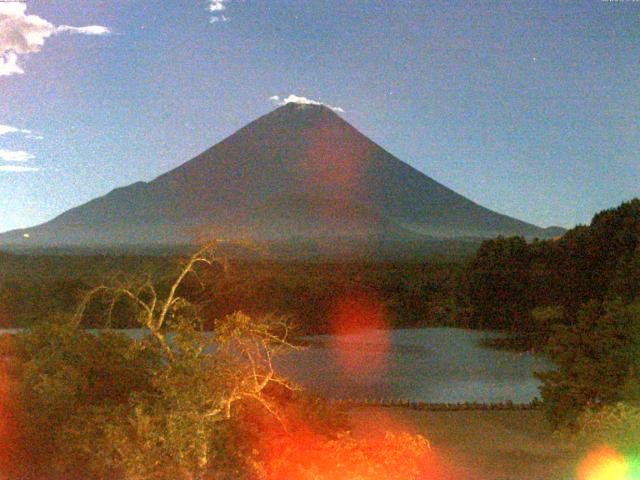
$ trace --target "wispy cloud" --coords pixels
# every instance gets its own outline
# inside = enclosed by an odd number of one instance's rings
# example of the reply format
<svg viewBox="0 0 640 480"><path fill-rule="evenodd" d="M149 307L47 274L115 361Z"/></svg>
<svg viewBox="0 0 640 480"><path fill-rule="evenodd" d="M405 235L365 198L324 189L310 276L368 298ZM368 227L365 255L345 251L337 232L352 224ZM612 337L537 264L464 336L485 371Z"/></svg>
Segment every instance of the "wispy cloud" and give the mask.
<svg viewBox="0 0 640 480"><path fill-rule="evenodd" d="M9 51L5 51L5 53L0 55L0 76L7 76L17 74L23 74L24 70L17 65L17 54L13 52ZM0 51L2 48L0 45Z"/></svg>
<svg viewBox="0 0 640 480"><path fill-rule="evenodd" d="M219 15L221 16L212 16L210 19L210 23L225 22L229 21L229 18L223 15Z"/></svg>
<svg viewBox="0 0 640 480"><path fill-rule="evenodd" d="M0 124L0 136L7 134L14 133L21 133L27 135L27 139L30 136L34 136L32 131L27 129L21 129L13 126Z"/></svg>
<svg viewBox="0 0 640 480"><path fill-rule="evenodd" d="M291 103L303 104L312 105L321 105L331 109L331 110L342 113L346 111L340 107L333 106L319 101L296 95L290 94L289 96L281 100L280 96L276 95L270 97L269 100L273 102L278 105L285 105Z"/></svg>
<svg viewBox="0 0 640 480"><path fill-rule="evenodd" d="M32 130L15 127L10 125L0 124L0 137L4 135L18 133L24 135L24 138L31 140L43 140L44 136L33 132Z"/></svg>
<svg viewBox="0 0 640 480"><path fill-rule="evenodd" d="M0 165L0 173L18 173L37 172L41 170L35 167L31 167L19 165Z"/></svg>
<svg viewBox="0 0 640 480"><path fill-rule="evenodd" d="M12 126L0 124L0 135L4 135L10 133L15 133L20 131L21 130L17 128Z"/></svg>
<svg viewBox="0 0 640 480"><path fill-rule="evenodd" d="M226 16L225 16L223 12L226 11L226 5L229 0L208 0L209 6L208 10L213 14L210 19L210 23L225 22L230 19Z"/></svg>
<svg viewBox="0 0 640 480"><path fill-rule="evenodd" d="M8 162L26 162L35 158L35 155L25 151L21 150L14 150L0 149L0 160Z"/></svg>
<svg viewBox="0 0 640 480"><path fill-rule="evenodd" d="M224 11L226 8L225 4L225 0L212 0L210 1L209 10L211 12L217 12Z"/></svg>
<svg viewBox="0 0 640 480"><path fill-rule="evenodd" d="M62 33L67 32L79 34L90 35L105 35L111 33L110 29L106 27L97 25L93 25L81 27L75 27L66 25L62 25L56 28L56 33Z"/></svg>
<svg viewBox="0 0 640 480"><path fill-rule="evenodd" d="M56 26L44 19L36 15L30 15L26 13L27 6L26 2L0 2L0 76L5 76L25 73L18 63L19 56L40 51L46 40L50 37L57 34L70 33L89 35L104 35L111 32L107 27L95 25L76 27L66 25Z"/></svg>

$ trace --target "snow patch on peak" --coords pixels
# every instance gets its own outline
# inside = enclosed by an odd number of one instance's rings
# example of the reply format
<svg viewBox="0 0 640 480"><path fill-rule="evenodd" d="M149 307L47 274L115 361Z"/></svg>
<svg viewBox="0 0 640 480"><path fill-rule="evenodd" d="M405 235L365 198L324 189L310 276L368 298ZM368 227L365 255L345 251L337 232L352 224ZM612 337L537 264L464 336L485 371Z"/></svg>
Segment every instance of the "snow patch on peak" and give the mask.
<svg viewBox="0 0 640 480"><path fill-rule="evenodd" d="M324 106L336 112L344 113L346 111L340 107L333 106L325 103L302 96L298 96L294 94L289 94L286 98L282 99L276 94L268 99L280 106L285 105L292 103L303 105L309 105Z"/></svg>

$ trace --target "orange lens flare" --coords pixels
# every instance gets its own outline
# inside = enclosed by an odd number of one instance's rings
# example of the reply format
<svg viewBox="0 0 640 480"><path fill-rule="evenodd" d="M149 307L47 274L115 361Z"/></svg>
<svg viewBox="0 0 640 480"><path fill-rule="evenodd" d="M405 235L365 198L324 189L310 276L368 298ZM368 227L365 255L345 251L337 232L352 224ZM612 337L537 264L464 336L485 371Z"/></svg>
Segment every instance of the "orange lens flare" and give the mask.
<svg viewBox="0 0 640 480"><path fill-rule="evenodd" d="M347 136L349 140L353 140L348 131L326 125L308 130L304 133L309 139L303 162L300 166L312 191L321 192L329 191L334 195L338 195L338 201L344 201L349 200L355 189L367 187L363 183L367 170L371 165L371 145L366 142L345 142Z"/></svg>
<svg viewBox="0 0 640 480"><path fill-rule="evenodd" d="M629 466L621 454L609 446L602 446L589 453L580 464L577 471L577 480L628 480Z"/></svg>
<svg viewBox="0 0 640 480"><path fill-rule="evenodd" d="M5 480L16 475L13 471L14 462L18 464L22 462L16 462L18 456L23 454L20 448L20 440L16 421L17 409L15 400L12 396L15 389L12 384L10 376L7 371L8 367L6 360L0 360L0 480Z"/></svg>
<svg viewBox="0 0 640 480"><path fill-rule="evenodd" d="M383 304L372 295L360 292L354 292L340 299L335 303L329 316L329 323L331 338L331 348L339 366L349 375L375 374L383 371L386 367L390 345L390 340L387 328L387 313ZM361 334L362 338L353 338L354 334Z"/></svg>
<svg viewBox="0 0 640 480"><path fill-rule="evenodd" d="M283 480L298 480L308 478L320 480L351 480L355 479L368 480L440 480L444 478L442 469L427 441L419 436L406 433L396 434L391 433L365 438L355 438L348 433L335 438L331 438L307 432L282 436L269 444L270 450L262 464L265 478Z"/></svg>

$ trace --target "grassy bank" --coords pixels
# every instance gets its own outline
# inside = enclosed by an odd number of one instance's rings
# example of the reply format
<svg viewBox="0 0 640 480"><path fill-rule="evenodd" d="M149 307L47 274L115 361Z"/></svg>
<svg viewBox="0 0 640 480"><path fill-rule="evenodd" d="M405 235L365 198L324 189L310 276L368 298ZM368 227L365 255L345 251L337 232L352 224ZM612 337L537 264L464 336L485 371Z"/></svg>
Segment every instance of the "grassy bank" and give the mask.
<svg viewBox="0 0 640 480"><path fill-rule="evenodd" d="M350 408L349 412L354 435L365 436L384 430L404 430L422 435L429 440L430 444L446 467L449 480L574 480L576 466L582 455L563 446L555 436L540 410L495 410L421 411L397 407L374 407L365 406Z"/></svg>

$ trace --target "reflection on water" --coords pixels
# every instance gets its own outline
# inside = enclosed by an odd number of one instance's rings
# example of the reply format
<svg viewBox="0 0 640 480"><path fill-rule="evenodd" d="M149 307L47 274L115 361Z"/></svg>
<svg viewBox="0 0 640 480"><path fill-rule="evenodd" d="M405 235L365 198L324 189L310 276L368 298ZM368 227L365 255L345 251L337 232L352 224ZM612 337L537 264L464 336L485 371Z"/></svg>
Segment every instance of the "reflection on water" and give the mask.
<svg viewBox="0 0 640 480"><path fill-rule="evenodd" d="M373 331L341 336L338 340L327 336L309 337L310 347L300 352L295 352L279 362L284 373L314 393L336 398L373 399L387 399L444 403L473 402L506 402L527 403L537 396L539 382L532 376L533 372L550 368L550 364L541 357L527 353L517 353L493 350L481 347L478 343L481 339L497 335L492 333L450 328L431 328L388 331L382 336L379 332ZM384 372L368 373L367 368L355 375L343 372L330 346L339 341L344 349L379 351L387 355ZM390 347L378 345L376 339L390 339Z"/></svg>

